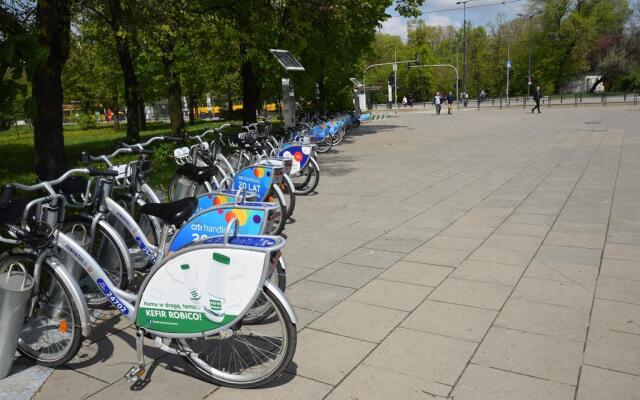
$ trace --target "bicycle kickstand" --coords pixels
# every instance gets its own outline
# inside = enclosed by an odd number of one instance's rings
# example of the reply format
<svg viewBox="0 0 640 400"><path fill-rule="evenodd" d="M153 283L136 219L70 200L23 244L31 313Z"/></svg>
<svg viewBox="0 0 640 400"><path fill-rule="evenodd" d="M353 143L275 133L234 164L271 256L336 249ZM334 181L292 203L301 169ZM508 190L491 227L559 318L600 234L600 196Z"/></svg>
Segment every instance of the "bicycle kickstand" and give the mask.
<svg viewBox="0 0 640 400"><path fill-rule="evenodd" d="M145 367L144 354L143 352L144 332L141 328L136 333L136 341L137 361L137 365L130 368L128 372L123 376L130 382L135 382L139 380L144 374L146 369Z"/></svg>

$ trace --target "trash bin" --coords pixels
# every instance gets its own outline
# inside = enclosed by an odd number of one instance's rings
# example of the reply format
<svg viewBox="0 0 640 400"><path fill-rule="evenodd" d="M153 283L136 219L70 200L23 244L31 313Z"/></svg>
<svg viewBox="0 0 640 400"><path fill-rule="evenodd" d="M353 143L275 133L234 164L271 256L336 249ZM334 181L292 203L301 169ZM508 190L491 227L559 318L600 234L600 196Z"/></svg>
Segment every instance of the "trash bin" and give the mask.
<svg viewBox="0 0 640 400"><path fill-rule="evenodd" d="M33 280L28 274L24 266L17 262L10 265L6 272L0 272L0 325L2 328L0 331L0 379L5 378L10 371L13 362L18 340L24 323L24 315L33 284Z"/></svg>

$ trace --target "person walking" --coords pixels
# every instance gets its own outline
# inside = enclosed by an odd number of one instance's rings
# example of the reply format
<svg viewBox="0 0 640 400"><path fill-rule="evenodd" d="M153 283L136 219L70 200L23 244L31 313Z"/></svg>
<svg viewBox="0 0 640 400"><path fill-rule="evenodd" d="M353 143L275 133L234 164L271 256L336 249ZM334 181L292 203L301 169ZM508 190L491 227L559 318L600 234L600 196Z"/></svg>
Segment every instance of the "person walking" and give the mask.
<svg viewBox="0 0 640 400"><path fill-rule="evenodd" d="M453 99L452 92L449 92L449 93L446 98L447 106L447 114L451 115L452 113L452 109Z"/></svg>
<svg viewBox="0 0 640 400"><path fill-rule="evenodd" d="M403 96L402 103L404 105L402 106L406 108L407 107L408 99L407 101L407 96Z"/></svg>
<svg viewBox="0 0 640 400"><path fill-rule="evenodd" d="M442 99L439 92L438 91L434 97L434 103L436 111L436 115L440 115Z"/></svg>
<svg viewBox="0 0 640 400"><path fill-rule="evenodd" d="M531 113L534 113L534 110L537 109L539 114L540 112L541 114L540 107L540 101L542 97L540 85L536 88L536 90L533 95L533 99L534 99L536 105L532 108Z"/></svg>

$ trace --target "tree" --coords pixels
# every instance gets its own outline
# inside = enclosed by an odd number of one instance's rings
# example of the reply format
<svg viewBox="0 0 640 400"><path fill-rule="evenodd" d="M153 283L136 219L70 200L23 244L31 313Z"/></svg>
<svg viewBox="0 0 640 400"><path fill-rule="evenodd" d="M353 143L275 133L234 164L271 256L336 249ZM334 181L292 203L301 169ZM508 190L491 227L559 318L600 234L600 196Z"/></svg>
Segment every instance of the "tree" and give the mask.
<svg viewBox="0 0 640 400"><path fill-rule="evenodd" d="M70 0L39 0L36 9L36 32L40 43L48 52L46 59L36 67L32 82L32 90L35 101L36 114L33 121L34 125L35 167L37 176L41 179L48 180L56 178L65 171L65 156L63 126L63 104L62 71L69 54L71 7Z"/></svg>

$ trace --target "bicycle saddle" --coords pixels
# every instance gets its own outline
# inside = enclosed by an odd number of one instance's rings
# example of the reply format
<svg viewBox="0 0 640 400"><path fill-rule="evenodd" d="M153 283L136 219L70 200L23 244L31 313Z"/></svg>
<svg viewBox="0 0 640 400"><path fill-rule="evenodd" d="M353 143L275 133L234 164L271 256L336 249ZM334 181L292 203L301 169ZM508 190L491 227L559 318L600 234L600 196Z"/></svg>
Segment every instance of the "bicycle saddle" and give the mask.
<svg viewBox="0 0 640 400"><path fill-rule="evenodd" d="M141 213L159 218L166 223L177 227L181 226L183 222L190 218L198 206L198 200L194 197L188 197L173 202L165 203L148 203L143 205L140 210Z"/></svg>
<svg viewBox="0 0 640 400"><path fill-rule="evenodd" d="M183 175L187 177L191 180L196 182L202 185L205 181L209 181L214 175L216 171L216 166L209 166L199 167L192 164L185 164L178 167L176 171L178 174Z"/></svg>

